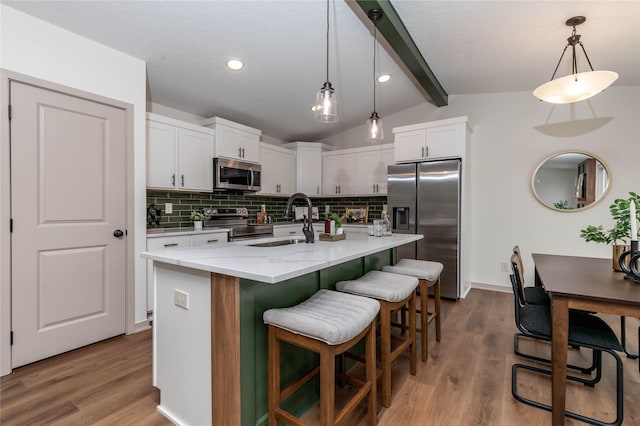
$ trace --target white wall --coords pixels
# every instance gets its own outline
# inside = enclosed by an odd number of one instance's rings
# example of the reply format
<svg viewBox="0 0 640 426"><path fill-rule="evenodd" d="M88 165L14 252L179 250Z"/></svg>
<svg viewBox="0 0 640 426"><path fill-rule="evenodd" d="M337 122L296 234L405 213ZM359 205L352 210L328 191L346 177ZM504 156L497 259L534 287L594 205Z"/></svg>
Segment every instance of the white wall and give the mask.
<svg viewBox="0 0 640 426"><path fill-rule="evenodd" d="M134 240L134 252L130 258L135 263L135 300L128 300L128 303L135 303L135 316L129 319L128 332L146 325L146 263L138 254L146 248L146 188L145 131L146 83L145 62L84 38L0 4L0 68L132 104L134 108L134 137L133 158L135 171L133 177L134 197L135 235L129 234ZM0 355L0 375L10 372L9 323L5 321L7 317L5 301L9 300L9 284L6 270L8 254L4 248L8 246L9 236L7 226L0 226L0 252L2 256L2 274L0 278L0 290L3 302L0 306L2 323L0 333L2 344ZM0 161L0 173L2 177L0 201L4 213L9 201L9 185L5 177L8 166L8 157L3 155ZM4 155L8 140L4 136L7 130L3 128L2 149ZM5 106L7 93L2 93L2 101Z"/></svg>
<svg viewBox="0 0 640 426"><path fill-rule="evenodd" d="M509 286L508 275L500 270L501 262L508 262L512 246L519 243L524 253L526 282L533 283L533 266L530 253L535 252L601 257L611 257L611 248L604 245L584 242L579 236L579 230L590 224L612 226L608 207L615 198L627 197L629 191L640 192L640 119L640 86L612 88L588 100L570 105L554 105L539 101L529 92L449 96L449 106L438 108L426 103L383 118L385 125L385 143L393 142L392 127L466 115L473 130L471 137L472 211L471 281L480 284ZM590 209L571 213L560 213L544 207L536 200L530 189L531 175L540 162L552 153L570 149L588 151L603 159L611 168L612 188L604 201ZM320 142L342 148L364 145L365 125Z"/></svg>

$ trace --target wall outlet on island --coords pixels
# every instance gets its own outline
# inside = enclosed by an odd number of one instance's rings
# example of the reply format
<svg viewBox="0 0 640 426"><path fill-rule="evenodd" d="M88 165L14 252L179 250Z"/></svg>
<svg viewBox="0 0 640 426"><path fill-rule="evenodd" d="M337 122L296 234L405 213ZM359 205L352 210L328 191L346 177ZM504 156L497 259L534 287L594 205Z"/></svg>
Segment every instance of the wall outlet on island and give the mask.
<svg viewBox="0 0 640 426"><path fill-rule="evenodd" d="M174 304L177 306L188 310L189 308L189 293L176 289L174 291Z"/></svg>
<svg viewBox="0 0 640 426"><path fill-rule="evenodd" d="M509 272L509 266L507 262L501 262L501 272Z"/></svg>

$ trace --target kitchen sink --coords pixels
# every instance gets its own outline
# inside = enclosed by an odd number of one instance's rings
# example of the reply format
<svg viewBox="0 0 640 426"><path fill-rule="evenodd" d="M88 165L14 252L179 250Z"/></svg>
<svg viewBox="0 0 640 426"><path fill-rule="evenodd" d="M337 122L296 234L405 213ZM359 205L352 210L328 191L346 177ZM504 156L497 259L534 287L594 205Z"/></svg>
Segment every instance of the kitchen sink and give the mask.
<svg viewBox="0 0 640 426"><path fill-rule="evenodd" d="M290 238L288 239L278 240L258 243L248 244L248 246L257 247L274 247L287 245L305 243L305 239L298 239Z"/></svg>

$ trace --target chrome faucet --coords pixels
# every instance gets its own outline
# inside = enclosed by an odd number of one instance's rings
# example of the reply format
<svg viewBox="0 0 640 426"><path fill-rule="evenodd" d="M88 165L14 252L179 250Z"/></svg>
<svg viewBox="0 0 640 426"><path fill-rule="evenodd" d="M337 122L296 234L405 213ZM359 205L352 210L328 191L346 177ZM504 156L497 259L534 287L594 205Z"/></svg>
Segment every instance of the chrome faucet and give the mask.
<svg viewBox="0 0 640 426"><path fill-rule="evenodd" d="M300 198L306 201L308 207L308 211L307 215L303 215L303 228L302 230L305 236L306 243L314 243L314 232L312 224L312 204L310 198L306 194L302 193L295 193L289 197L285 208L284 215L285 220L289 220L293 200Z"/></svg>

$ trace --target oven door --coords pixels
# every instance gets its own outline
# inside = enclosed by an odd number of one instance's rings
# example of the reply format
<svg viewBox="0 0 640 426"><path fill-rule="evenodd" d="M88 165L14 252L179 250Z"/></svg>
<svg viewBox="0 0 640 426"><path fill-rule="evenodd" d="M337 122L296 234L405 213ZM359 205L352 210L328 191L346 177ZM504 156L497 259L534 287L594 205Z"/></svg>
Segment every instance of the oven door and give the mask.
<svg viewBox="0 0 640 426"><path fill-rule="evenodd" d="M234 190L252 192L261 191L261 166L258 164L254 164L219 158L214 158L214 190Z"/></svg>

